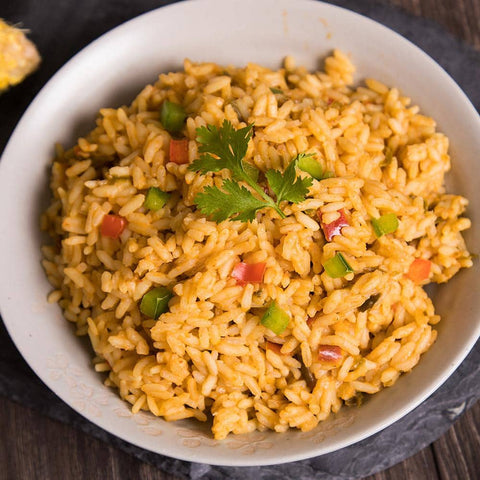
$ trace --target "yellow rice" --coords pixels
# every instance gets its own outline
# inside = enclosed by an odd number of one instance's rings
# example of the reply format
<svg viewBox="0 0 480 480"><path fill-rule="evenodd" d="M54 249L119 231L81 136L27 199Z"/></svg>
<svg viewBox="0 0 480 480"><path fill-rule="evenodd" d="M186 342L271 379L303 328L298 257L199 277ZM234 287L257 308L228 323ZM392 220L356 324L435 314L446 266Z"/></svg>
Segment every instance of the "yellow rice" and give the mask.
<svg viewBox="0 0 480 480"><path fill-rule="evenodd" d="M448 139L436 131L434 120L421 114L400 91L368 78L362 86L353 87L354 67L346 55L336 50L325 62L325 71L311 73L288 58L278 72L253 64L239 68L184 61L184 71L160 75L156 84L146 86L130 106L100 109L95 128L67 152L59 147L52 167L51 184L54 199L41 221L55 243L43 248L45 271L54 288L48 301L59 303L68 321L75 323L78 335L89 335L95 354L95 370L107 373L106 385L115 387L135 412L146 410L169 421L193 417L201 421L211 421L214 438L258 430L286 431L291 426L307 432L345 404L357 404L363 394L372 394L394 383L402 373L410 371L437 338L433 326L440 320L423 288L405 276L414 258L429 259L432 266L429 282L447 282L460 268L472 265L461 234L471 223L462 215L468 200L444 191L444 174L449 170ZM189 162L197 158L196 128L209 124L220 125L226 118L237 128L255 124L246 159L263 171L272 168L283 170L298 152L314 153L325 169L335 173L335 178L315 181L304 203L284 205L285 220L272 210L262 210L251 224L227 221L217 224L198 212L193 202L195 195L227 175L225 171L204 175L187 171L187 166L168 162L169 135L159 122L159 110L164 99L182 104L188 115L183 133L189 140ZM154 286L169 286L174 293L167 312L155 321L139 313L139 301ZM263 311L273 299L291 316L287 330L278 337L260 323ZM238 261L267 264L262 284L237 285L230 273ZM129 224L119 240L102 237L99 231L103 217L110 212L125 217ZM326 223L337 220L341 208L349 213L349 226L326 243L316 213L319 209ZM344 278L329 278L321 264L340 251L355 271ZM376 239L370 218L394 212L400 220L397 232ZM153 186L172 193L169 203L156 213L143 208L146 190ZM341 347L342 357L338 363L321 362L318 353L319 344ZM374 294L382 294L370 309L360 312L359 307ZM316 378L312 389L303 377L305 367ZM280 352L266 348L266 341L281 344Z"/></svg>

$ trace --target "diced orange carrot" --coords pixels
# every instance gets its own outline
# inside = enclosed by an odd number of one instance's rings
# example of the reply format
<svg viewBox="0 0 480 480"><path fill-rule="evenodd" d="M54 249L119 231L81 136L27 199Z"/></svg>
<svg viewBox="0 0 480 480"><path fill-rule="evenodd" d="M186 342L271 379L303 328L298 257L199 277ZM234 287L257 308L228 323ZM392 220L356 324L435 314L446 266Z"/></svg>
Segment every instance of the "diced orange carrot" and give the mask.
<svg viewBox="0 0 480 480"><path fill-rule="evenodd" d="M411 280L418 284L429 278L430 273L431 269L431 261L420 258L416 258L412 263L409 268L407 275Z"/></svg>

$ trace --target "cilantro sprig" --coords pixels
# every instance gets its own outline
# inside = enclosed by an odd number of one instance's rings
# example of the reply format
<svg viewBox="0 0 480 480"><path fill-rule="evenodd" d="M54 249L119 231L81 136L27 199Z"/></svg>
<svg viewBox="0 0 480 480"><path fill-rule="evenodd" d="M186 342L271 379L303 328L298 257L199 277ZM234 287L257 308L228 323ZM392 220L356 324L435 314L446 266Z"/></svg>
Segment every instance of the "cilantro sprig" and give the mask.
<svg viewBox="0 0 480 480"><path fill-rule="evenodd" d="M294 158L284 172L277 170L268 170L265 174L270 189L275 195L276 199L267 194L262 187L257 183L259 170L244 160L252 134L252 125L236 130L229 121L225 120L220 128L213 125L197 128L197 140L199 147L200 157L191 164L189 169L203 174L228 169L231 174L231 179L224 179L221 188L214 186L208 186L201 193L197 194L194 200L201 212L212 217L215 221L220 222L227 219L245 222L254 220L257 212L264 208L273 208L282 218L286 217L280 207L281 202L287 201L297 203L304 200L312 183L312 177L302 178L296 176L296 168L299 156ZM243 181L249 188L238 184Z"/></svg>

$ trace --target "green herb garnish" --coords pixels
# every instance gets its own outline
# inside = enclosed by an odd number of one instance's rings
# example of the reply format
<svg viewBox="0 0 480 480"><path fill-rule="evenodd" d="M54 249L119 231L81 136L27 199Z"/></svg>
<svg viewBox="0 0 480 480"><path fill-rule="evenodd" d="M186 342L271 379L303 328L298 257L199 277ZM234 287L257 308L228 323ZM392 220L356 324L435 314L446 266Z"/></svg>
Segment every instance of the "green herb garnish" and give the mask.
<svg viewBox="0 0 480 480"><path fill-rule="evenodd" d="M282 94L284 93L281 89L273 87L270 88L270 89L273 94Z"/></svg>
<svg viewBox="0 0 480 480"><path fill-rule="evenodd" d="M227 219L246 222L254 220L256 212L264 208L272 208L284 219L285 215L280 208L281 202L286 201L297 203L304 200L312 183L312 178L296 178L296 168L298 161L298 156L294 158L284 172L276 170L268 170L265 174L268 184L276 199L269 196L257 182L258 174L258 169L244 160L252 133L253 124L237 130L225 119L221 128L211 125L196 129L199 146L200 158L196 160L190 165L189 169L203 174L228 169L233 178L224 180L221 188L214 186L208 186L200 193L196 195L194 201L202 213L209 215L218 223ZM243 181L249 188L238 183Z"/></svg>

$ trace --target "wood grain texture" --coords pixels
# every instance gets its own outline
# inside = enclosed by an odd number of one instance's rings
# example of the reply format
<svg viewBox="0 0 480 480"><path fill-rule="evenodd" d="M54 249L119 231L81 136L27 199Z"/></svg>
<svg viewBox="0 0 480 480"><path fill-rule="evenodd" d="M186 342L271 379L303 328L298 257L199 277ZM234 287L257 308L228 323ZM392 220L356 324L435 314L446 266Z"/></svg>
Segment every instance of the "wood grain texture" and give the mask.
<svg viewBox="0 0 480 480"><path fill-rule="evenodd" d="M433 444L433 449L441 480L454 479L476 479L480 478L480 402L475 407L467 411L463 416L460 422L456 423L446 434Z"/></svg>
<svg viewBox="0 0 480 480"><path fill-rule="evenodd" d="M364 480L397 480L401 479L414 480L439 480L438 471L433 453L430 448L426 448L417 453L417 454L387 470L365 478Z"/></svg>
<svg viewBox="0 0 480 480"><path fill-rule="evenodd" d="M108 480L131 479L154 480L176 480L178 478L167 474L70 426L40 415L33 410L0 397L0 430L1 434L0 449L0 480L58 480L69 479Z"/></svg>
<svg viewBox="0 0 480 480"><path fill-rule="evenodd" d="M154 480L179 480L174 476L167 474L72 427L39 415L31 410L0 397L0 480L32 479L47 480L68 479L109 480L131 479ZM384 471L363 480L477 480L480 476L480 401L463 415L449 431L437 441L410 458ZM385 4L394 4L409 12L438 22L457 38L463 40L480 50L480 0L378 0Z"/></svg>
<svg viewBox="0 0 480 480"><path fill-rule="evenodd" d="M43 416L32 410L4 398L0 397L0 430L2 434L0 445L0 480L35 479L44 480L71 479L106 480L138 479L147 480L180 480L176 477L162 472L155 468L72 427ZM424 449L410 458L384 471L368 477L362 480L478 480L480 470L480 401L460 418L450 430L430 447Z"/></svg>
<svg viewBox="0 0 480 480"><path fill-rule="evenodd" d="M480 0L383 0L384 3L397 5L412 14L434 20L442 25L451 33L456 37L465 41L480 50Z"/></svg>

